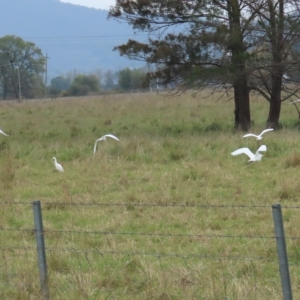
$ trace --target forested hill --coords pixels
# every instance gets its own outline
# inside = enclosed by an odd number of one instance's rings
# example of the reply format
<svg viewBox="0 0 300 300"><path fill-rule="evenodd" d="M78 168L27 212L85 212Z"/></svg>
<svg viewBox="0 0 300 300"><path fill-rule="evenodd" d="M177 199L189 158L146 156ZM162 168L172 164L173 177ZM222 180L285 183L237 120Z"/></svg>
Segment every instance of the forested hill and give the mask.
<svg viewBox="0 0 300 300"><path fill-rule="evenodd" d="M98 68L115 71L127 67L136 67L135 63L119 56L118 52L111 50L115 46L125 42L134 35L133 30L125 23L120 23L112 19L107 19L108 11L104 10L99 10L71 4L62 3L57 0L10 0L1 5L0 32L0 37L7 35L16 35L27 41L35 42L36 46L42 49L44 55L48 54L48 72L49 78L71 71L82 72L91 72Z"/></svg>

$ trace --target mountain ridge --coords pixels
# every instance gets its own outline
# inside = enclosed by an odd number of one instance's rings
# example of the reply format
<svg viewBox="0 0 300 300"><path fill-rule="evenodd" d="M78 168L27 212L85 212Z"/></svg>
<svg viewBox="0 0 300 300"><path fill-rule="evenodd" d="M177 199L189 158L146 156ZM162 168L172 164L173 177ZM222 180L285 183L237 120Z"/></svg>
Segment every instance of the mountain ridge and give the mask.
<svg viewBox="0 0 300 300"><path fill-rule="evenodd" d="M43 54L48 56L48 78L50 79L63 74L67 72L74 71L81 73L89 73L96 69L109 70L116 71L126 67L138 67L137 63L120 56L117 51L113 51L113 47L126 42L130 37L135 39L133 29L126 23L121 23L115 20L107 18L109 11L85 7L83 6L60 2L56 0L9 0L3 7L0 22L0 37L7 35L14 35L22 38L23 40L32 42L42 50Z"/></svg>

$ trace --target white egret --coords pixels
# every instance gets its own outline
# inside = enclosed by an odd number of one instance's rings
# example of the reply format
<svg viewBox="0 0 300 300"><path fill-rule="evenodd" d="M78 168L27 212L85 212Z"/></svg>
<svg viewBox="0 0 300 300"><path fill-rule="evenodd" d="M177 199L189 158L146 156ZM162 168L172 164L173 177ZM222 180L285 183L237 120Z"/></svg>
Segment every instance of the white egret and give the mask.
<svg viewBox="0 0 300 300"><path fill-rule="evenodd" d="M261 140L263 138L262 135L267 132L275 130L272 128L268 129L266 129L262 131L259 135L257 135L250 133L243 136L245 139L245 137L249 137L251 136L256 137L257 140Z"/></svg>
<svg viewBox="0 0 300 300"><path fill-rule="evenodd" d="M107 134L103 136L95 141L94 148L94 155L96 152L97 144L98 142L104 140L102 141L106 141L106 138L109 137L114 139L118 141L120 141L117 137L111 134Z"/></svg>
<svg viewBox="0 0 300 300"><path fill-rule="evenodd" d="M64 172L64 170L61 164L58 163L56 158L54 156L53 158L56 170L60 172Z"/></svg>
<svg viewBox="0 0 300 300"><path fill-rule="evenodd" d="M0 133L6 136L10 136L5 133L0 129Z"/></svg>
<svg viewBox="0 0 300 300"><path fill-rule="evenodd" d="M289 80L290 78L287 74L283 74L283 76L282 76L284 80Z"/></svg>
<svg viewBox="0 0 300 300"><path fill-rule="evenodd" d="M261 160L263 156L260 152L263 151L267 151L267 147L265 145L261 145L258 149L255 154L248 148L241 148L231 153L231 155L235 156L241 154L245 154L250 158L249 161L250 162L261 161Z"/></svg>
<svg viewBox="0 0 300 300"><path fill-rule="evenodd" d="M300 101L300 99L297 99L293 101L288 104L293 104Z"/></svg>

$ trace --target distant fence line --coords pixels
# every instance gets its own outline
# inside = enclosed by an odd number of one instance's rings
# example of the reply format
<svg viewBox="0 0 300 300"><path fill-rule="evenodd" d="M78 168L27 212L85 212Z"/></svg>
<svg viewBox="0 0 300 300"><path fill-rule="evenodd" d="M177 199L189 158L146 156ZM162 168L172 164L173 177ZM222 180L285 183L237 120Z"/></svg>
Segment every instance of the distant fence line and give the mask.
<svg viewBox="0 0 300 300"><path fill-rule="evenodd" d="M202 205L167 204L103 203L88 203L42 202L43 205L55 205L98 207L106 206L135 207L157 207L168 208L172 207L213 209L217 208L224 209L247 209L252 208L263 209L268 209L272 208L275 233L275 236L232 235L196 234L149 233L139 232L124 232L102 231L70 230L59 230L43 229L41 202L36 200L32 203L26 202L16 202L2 201L0 204L5 205L33 205L35 223L34 228L27 229L21 228L0 228L0 231L28 232L35 233L36 239L36 247L16 247L4 246L0 247L0 251L4 252L9 251L32 251L37 250L41 289L42 294L44 299L50 299L49 294L46 258L46 252L64 252L87 253L96 253L102 256L107 255L149 256L160 258L165 257L176 257L184 259L197 258L215 260L242 260L253 261L258 260L273 261L278 260L279 268L281 279L283 300L292 300L292 295L287 254L285 240L300 240L300 237L290 236L285 237L283 227L281 208L288 209L299 209L300 206L281 206L278 204L272 206L268 205L210 205L206 204ZM184 254L174 253L161 253L137 251L132 252L128 251L102 251L95 248L82 249L72 248L65 248L47 247L44 240L48 233L75 234L114 235L173 237L197 237L214 238L237 239L241 238L246 239L258 239L275 240L277 248L277 255L262 256L218 255L197 254L191 253ZM298 259L298 257L289 256L290 259Z"/></svg>

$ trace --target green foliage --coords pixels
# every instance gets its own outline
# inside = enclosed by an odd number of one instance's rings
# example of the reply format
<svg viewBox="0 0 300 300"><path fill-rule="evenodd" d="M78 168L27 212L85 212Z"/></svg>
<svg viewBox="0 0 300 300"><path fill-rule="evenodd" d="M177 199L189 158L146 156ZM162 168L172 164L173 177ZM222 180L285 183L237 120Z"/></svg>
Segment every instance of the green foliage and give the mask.
<svg viewBox="0 0 300 300"><path fill-rule="evenodd" d="M118 84L123 90L127 91L131 89L131 77L130 79L131 70L129 68L125 68L125 69L119 71L119 75Z"/></svg>
<svg viewBox="0 0 300 300"><path fill-rule="evenodd" d="M75 77L73 81L68 90L69 94L69 95L76 96L83 96L93 92L94 93L96 93L100 91L99 81L96 75L92 74L90 75L86 75L80 74Z"/></svg>
<svg viewBox="0 0 300 300"><path fill-rule="evenodd" d="M146 73L144 72L140 69L132 69L126 68L124 69L119 71L118 83L119 87L120 88L125 91L131 90L142 89L148 86Z"/></svg>
<svg viewBox="0 0 300 300"><path fill-rule="evenodd" d="M0 62L1 66L0 71L0 92L3 99L10 98L19 98L19 88L21 85L21 91L22 97L29 98L37 97L41 95L44 88L41 73L45 71L45 58L42 54L41 49L35 46L35 44L31 42L27 42L20 38L13 35L8 35L0 39ZM20 86L18 85L20 80Z"/></svg>
<svg viewBox="0 0 300 300"><path fill-rule="evenodd" d="M63 91L67 91L71 84L71 82L70 78L67 78L63 76L59 76L52 79L51 80L50 91L50 95L56 95L56 96Z"/></svg>

